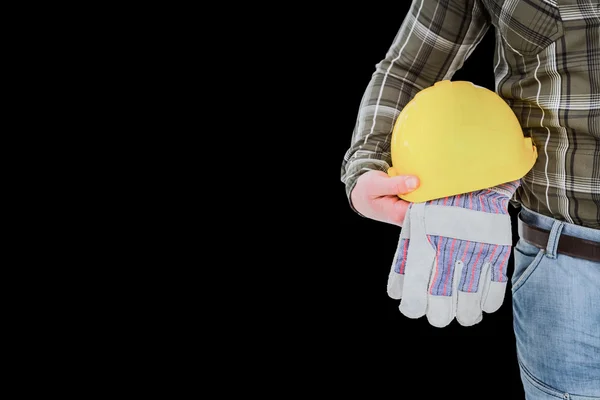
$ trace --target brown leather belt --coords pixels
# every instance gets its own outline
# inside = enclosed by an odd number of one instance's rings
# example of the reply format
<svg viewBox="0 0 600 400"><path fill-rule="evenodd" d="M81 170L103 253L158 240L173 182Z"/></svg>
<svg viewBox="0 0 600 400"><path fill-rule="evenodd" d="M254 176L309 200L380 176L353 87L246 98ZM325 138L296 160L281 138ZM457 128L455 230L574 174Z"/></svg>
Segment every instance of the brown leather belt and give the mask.
<svg viewBox="0 0 600 400"><path fill-rule="evenodd" d="M561 234L559 238L557 249L557 253L592 261L600 262L600 242L591 241ZM522 229L522 239L541 249L546 249L550 233L550 231L544 230L527 224L521 219Z"/></svg>

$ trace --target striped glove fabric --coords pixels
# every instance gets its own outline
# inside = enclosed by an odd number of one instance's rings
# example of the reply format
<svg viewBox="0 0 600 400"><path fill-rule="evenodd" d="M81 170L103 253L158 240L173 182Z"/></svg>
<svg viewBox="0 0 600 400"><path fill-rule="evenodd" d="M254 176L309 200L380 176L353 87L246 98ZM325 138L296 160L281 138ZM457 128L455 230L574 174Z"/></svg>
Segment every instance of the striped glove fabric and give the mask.
<svg viewBox="0 0 600 400"><path fill-rule="evenodd" d="M419 318L426 315L430 324L437 327L447 326L455 317L462 326L471 326L482 321L482 311L489 313L496 311L503 303L507 282L506 268L512 245L512 230L510 216L508 212L508 202L521 183L517 180L488 189L421 203L411 203L406 214L388 280L388 295L392 298L401 300L399 308L402 314L411 318Z"/></svg>

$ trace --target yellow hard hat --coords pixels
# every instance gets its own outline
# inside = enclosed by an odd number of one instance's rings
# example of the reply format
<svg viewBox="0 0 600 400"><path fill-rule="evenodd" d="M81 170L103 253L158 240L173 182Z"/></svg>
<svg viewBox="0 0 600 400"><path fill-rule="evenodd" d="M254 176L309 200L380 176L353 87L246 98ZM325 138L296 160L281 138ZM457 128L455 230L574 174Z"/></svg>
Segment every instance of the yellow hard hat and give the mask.
<svg viewBox="0 0 600 400"><path fill-rule="evenodd" d="M416 203L480 190L522 178L533 166L537 158L537 151L530 138L525 138L518 120L508 104L494 92L467 81L454 81L444 80L422 90L403 108L394 125L391 141L391 166L387 175L416 175L420 181L420 187L408 194L398 196L403 200Z"/></svg>

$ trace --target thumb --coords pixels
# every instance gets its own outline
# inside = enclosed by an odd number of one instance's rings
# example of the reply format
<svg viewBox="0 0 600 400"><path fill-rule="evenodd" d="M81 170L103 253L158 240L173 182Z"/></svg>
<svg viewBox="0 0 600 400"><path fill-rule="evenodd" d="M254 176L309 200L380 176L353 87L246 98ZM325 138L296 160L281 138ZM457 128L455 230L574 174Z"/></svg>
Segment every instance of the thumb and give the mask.
<svg viewBox="0 0 600 400"><path fill-rule="evenodd" d="M376 196L395 195L407 194L416 189L419 185L419 179L415 176L397 176L391 177L384 173L372 176L372 188L371 193Z"/></svg>

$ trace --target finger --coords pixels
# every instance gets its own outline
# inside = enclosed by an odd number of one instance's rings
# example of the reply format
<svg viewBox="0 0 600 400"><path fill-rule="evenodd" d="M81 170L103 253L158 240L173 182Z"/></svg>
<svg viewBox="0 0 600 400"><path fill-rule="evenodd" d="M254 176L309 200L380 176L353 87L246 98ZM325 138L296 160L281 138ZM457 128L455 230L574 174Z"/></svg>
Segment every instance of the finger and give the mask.
<svg viewBox="0 0 600 400"><path fill-rule="evenodd" d="M370 193L375 196L400 195L409 193L415 190L419 185L419 179L415 176L397 176L391 177L383 172L376 174L372 174L370 184L372 185Z"/></svg>
<svg viewBox="0 0 600 400"><path fill-rule="evenodd" d="M431 236L431 241L436 247L436 260L430 283L428 299L427 318L431 325L438 327L446 327L455 317L458 284L458 280L461 276L463 266L461 262L457 262L460 244L459 240L451 238Z"/></svg>
<svg viewBox="0 0 600 400"><path fill-rule="evenodd" d="M408 218L410 214L407 214L407 218L405 220L394 257L388 280L387 292L389 297L398 300L402 298L402 295L404 283L404 275L408 251L409 243L410 218Z"/></svg>
<svg viewBox="0 0 600 400"><path fill-rule="evenodd" d="M396 300L401 300L402 296L404 284L404 275L396 273L392 270L389 275L388 280L387 293L389 297Z"/></svg>
<svg viewBox="0 0 600 400"><path fill-rule="evenodd" d="M404 270L406 257L405 256L407 252L409 243L408 239L400 238L392 263L392 267L389 274L387 289L388 296L394 299L401 299L404 279Z"/></svg>
<svg viewBox="0 0 600 400"><path fill-rule="evenodd" d="M497 249L494 253L494 257L490 257L489 261L492 265L491 274L491 280L495 282L507 282L508 278L506 273L508 261L511 254L512 245L498 245Z"/></svg>
<svg viewBox="0 0 600 400"><path fill-rule="evenodd" d="M426 314L427 306L427 297L429 284L436 253L434 249L428 240L425 232L424 219L424 209L425 203L412 204L409 211L410 225L410 247L407 254L407 263L405 269L405 273L403 293L403 297L399 308L401 313L410 318L418 318Z"/></svg>
<svg viewBox="0 0 600 400"><path fill-rule="evenodd" d="M500 250L497 258L491 258L490 261L492 265L490 269L490 277L486 284L486 289L483 294L483 302L482 309L487 313L491 313L497 311L503 303L506 292L507 283L508 279L506 273L506 268L511 251L511 246L500 246Z"/></svg>
<svg viewBox="0 0 600 400"><path fill-rule="evenodd" d="M482 298L483 292L488 288L482 283L479 290L472 292L458 291L456 318L459 323L464 326L472 326L482 320ZM480 276L480 282L486 282L489 278L490 264L486 262L483 266Z"/></svg>
<svg viewBox="0 0 600 400"><path fill-rule="evenodd" d="M483 243L469 241L465 241L460 250L461 260L465 266L460 280L457 304L456 318L459 323L464 326L470 326L475 324L481 320L482 310L482 303L484 288L484 283L490 279L490 260L495 258L500 246Z"/></svg>
<svg viewBox="0 0 600 400"><path fill-rule="evenodd" d="M482 310L487 313L491 313L497 311L501 306L503 304L506 293L507 282L496 282L492 281L488 283L488 288L484 296L485 296L483 301Z"/></svg>
<svg viewBox="0 0 600 400"><path fill-rule="evenodd" d="M372 203L375 210L378 215L380 220L400 226L403 226L410 203L400 199L396 196L385 196L374 199Z"/></svg>

